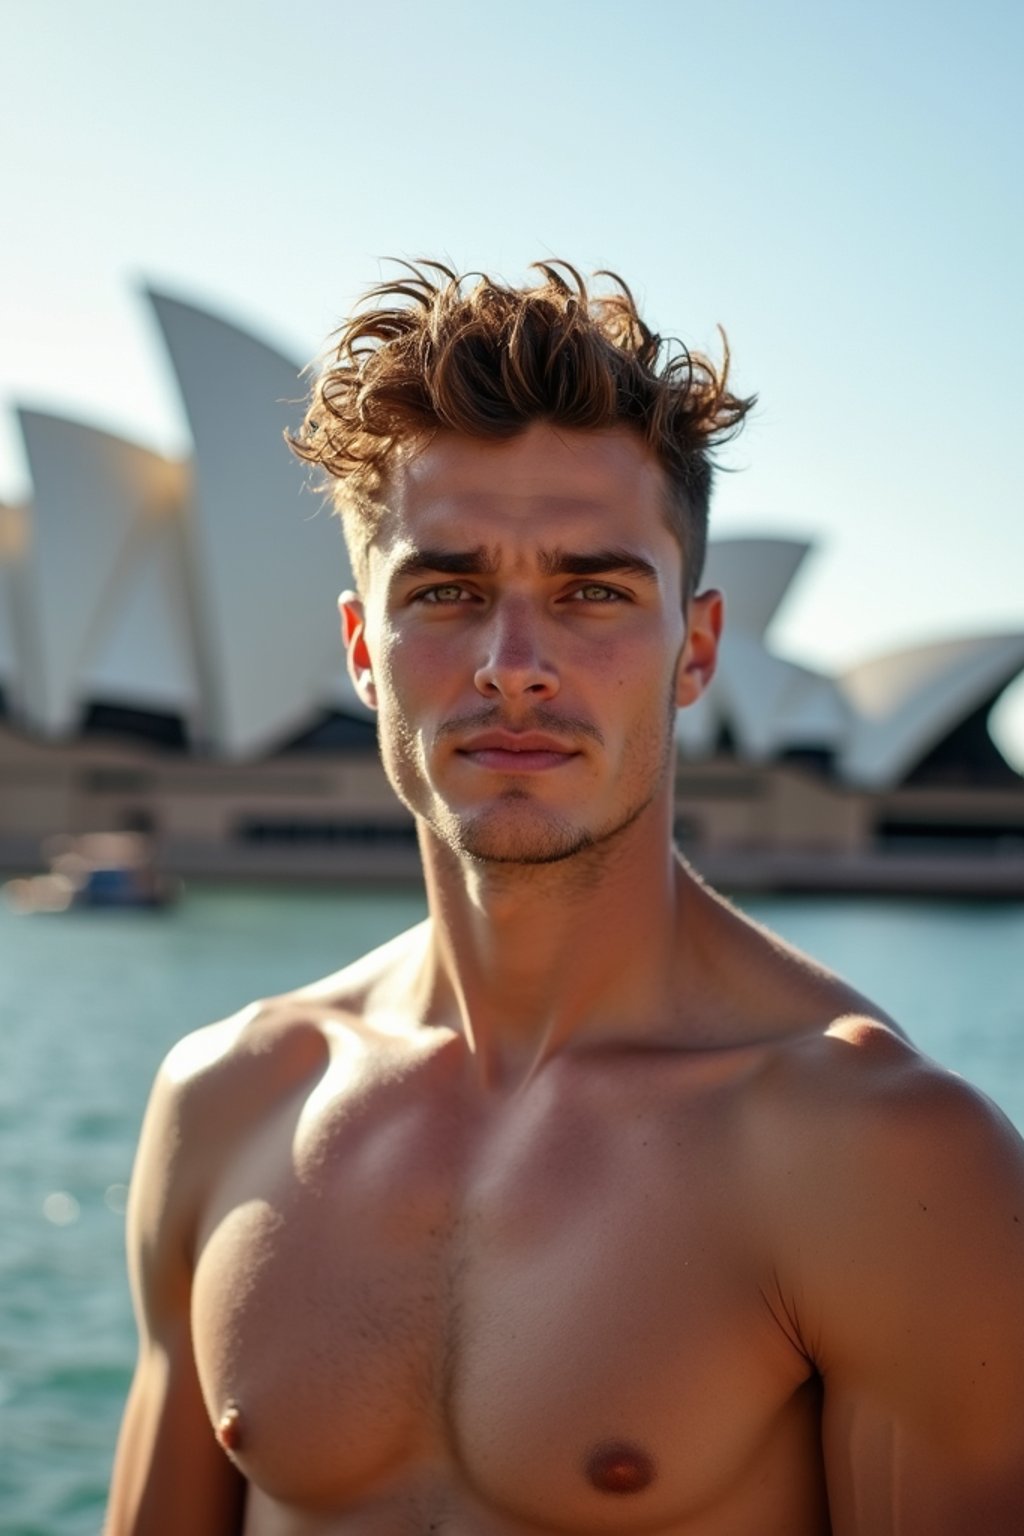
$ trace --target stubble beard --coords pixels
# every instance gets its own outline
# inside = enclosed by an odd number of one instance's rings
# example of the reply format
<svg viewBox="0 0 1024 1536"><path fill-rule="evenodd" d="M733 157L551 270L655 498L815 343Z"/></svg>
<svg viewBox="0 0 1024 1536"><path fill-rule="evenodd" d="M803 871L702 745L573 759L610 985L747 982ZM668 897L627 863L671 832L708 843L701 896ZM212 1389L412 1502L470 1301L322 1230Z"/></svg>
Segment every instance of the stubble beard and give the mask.
<svg viewBox="0 0 1024 1536"><path fill-rule="evenodd" d="M594 847L599 838L591 831L540 805L528 791L512 788L502 794L498 805L467 818L461 818L442 805L428 821L429 828L453 854L476 864L537 866L559 863Z"/></svg>
<svg viewBox="0 0 1024 1536"><path fill-rule="evenodd" d="M420 760L419 746L411 732L401 726L395 733L391 751L382 752L386 772L399 798L428 832L457 859L478 867L496 866L534 868L583 858L589 864L611 852L620 838L656 800L673 763L674 731L676 708L674 672L661 732L652 729L633 738L623 775L636 781L637 791L605 825L592 829L544 805L526 788L511 786L501 794L498 803L475 813L459 814L435 795L426 806L420 798L426 775L416 765Z"/></svg>

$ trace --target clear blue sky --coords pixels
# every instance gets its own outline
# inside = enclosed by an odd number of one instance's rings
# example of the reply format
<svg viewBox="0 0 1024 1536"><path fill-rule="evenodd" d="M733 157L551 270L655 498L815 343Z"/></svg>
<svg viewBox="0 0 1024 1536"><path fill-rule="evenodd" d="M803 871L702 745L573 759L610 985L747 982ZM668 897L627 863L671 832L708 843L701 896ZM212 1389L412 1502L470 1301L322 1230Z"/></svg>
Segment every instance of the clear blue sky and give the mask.
<svg viewBox="0 0 1024 1536"><path fill-rule="evenodd" d="M1005 0L731 0L728 6L680 0L554 0L272 4L267 0L0 0L4 64L0 114L0 499L19 500L31 492L11 410L16 400L80 416L171 453L188 447L180 406L138 287L145 278L221 310L304 362L389 254L446 254L456 263L519 278L532 258L553 254L623 272L658 327L707 346L719 321L729 329L739 388L758 391L762 403L719 484L714 530L811 535L819 545L774 635L780 650L827 668L938 633L1024 629L1024 299L1024 211L1019 184L1024 125L1024 6ZM998 733L1024 766L1024 688L1016 686Z"/></svg>

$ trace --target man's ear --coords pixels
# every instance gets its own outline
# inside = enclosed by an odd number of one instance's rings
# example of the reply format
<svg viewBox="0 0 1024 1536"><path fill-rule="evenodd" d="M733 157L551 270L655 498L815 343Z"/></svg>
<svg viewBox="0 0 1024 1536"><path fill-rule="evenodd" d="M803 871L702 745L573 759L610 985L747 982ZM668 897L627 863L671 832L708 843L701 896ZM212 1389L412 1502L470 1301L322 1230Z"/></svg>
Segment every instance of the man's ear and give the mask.
<svg viewBox="0 0 1024 1536"><path fill-rule="evenodd" d="M687 636L680 659L676 683L676 703L681 708L695 703L705 692L715 673L719 644L724 618L724 599L721 592L711 589L690 599L687 608Z"/></svg>
<svg viewBox="0 0 1024 1536"><path fill-rule="evenodd" d="M343 642L346 650L348 670L358 697L368 707L375 710L377 706L377 693L373 676L372 663L365 636L365 610L363 601L355 592L347 590L340 595L338 602Z"/></svg>

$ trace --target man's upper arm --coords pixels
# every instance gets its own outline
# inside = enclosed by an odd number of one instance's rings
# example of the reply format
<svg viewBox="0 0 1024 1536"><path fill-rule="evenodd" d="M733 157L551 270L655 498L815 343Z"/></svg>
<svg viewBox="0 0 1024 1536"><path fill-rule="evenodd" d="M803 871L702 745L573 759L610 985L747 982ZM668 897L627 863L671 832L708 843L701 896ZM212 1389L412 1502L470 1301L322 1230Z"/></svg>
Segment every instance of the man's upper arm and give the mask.
<svg viewBox="0 0 1024 1536"><path fill-rule="evenodd" d="M853 1110L840 1097L831 1120L832 1137L819 1171L813 1249L806 1257L803 1308L808 1344L824 1383L823 1442L834 1536L884 1536L921 1532L933 1536L1018 1536L1024 1528L1024 1144L988 1100L894 1042L871 1040L844 1047L876 1054L852 1064Z"/></svg>
<svg viewBox="0 0 1024 1536"><path fill-rule="evenodd" d="M128 1261L139 1336L139 1356L118 1442L105 1530L108 1536L155 1536L188 1531L191 1536L226 1536L241 1529L245 1484L216 1441L201 1394L193 1352L190 1319L193 1224L199 1190L198 1177L205 1150L201 1115L167 1066L157 1079L145 1118L133 1175L127 1227Z"/></svg>

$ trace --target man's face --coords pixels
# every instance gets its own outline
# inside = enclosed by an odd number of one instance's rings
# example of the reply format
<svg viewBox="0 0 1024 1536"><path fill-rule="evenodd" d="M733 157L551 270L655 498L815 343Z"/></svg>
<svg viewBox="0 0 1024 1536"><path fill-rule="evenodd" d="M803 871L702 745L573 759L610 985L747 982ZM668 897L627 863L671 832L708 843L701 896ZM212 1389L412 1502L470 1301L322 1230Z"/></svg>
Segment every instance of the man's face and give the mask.
<svg viewBox="0 0 1024 1536"><path fill-rule="evenodd" d="M445 433L401 469L392 487L388 511L371 547L365 607L356 599L343 605L350 668L360 694L378 711L383 763L400 798L451 849L478 861L533 864L558 861L616 836L670 789L675 708L696 698L711 675L720 617L717 593L684 603L681 547L666 525L664 473L639 438L626 430L564 431L537 424L512 440L492 443Z"/></svg>

